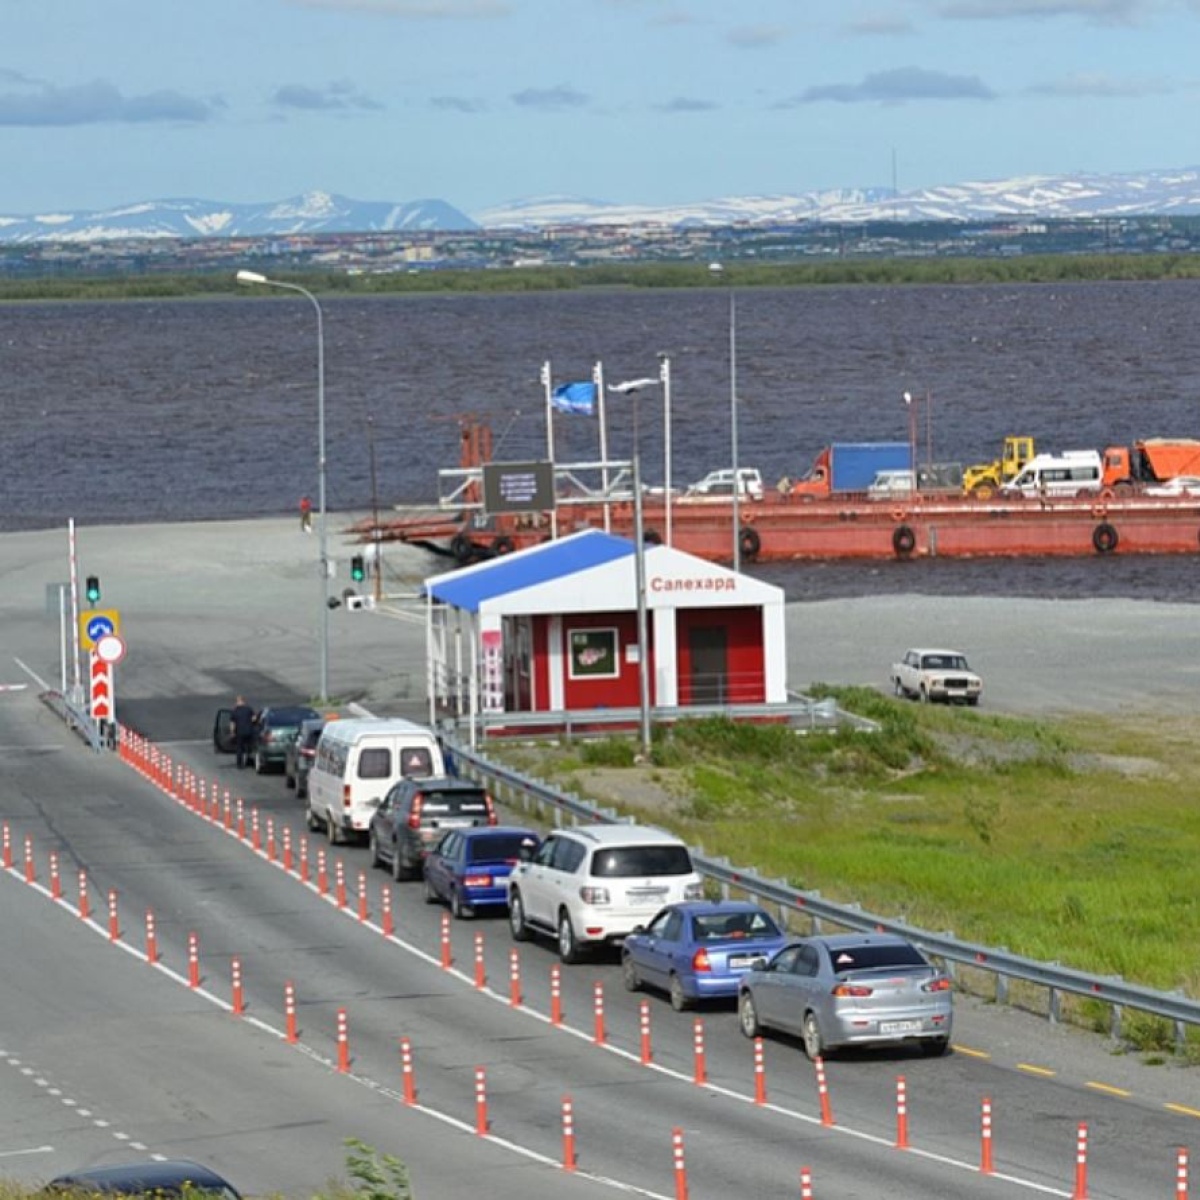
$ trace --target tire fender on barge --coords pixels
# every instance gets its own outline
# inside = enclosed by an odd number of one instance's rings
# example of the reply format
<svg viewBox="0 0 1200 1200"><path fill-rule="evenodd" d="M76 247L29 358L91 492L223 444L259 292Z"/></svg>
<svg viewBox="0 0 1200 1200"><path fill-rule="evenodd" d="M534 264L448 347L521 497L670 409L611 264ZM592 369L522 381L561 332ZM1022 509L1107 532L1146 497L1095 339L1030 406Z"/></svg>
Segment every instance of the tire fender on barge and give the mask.
<svg viewBox="0 0 1200 1200"><path fill-rule="evenodd" d="M916 534L909 524L899 524L894 530L892 536L892 543L895 554L899 557L905 558L911 555L916 547Z"/></svg>
<svg viewBox="0 0 1200 1200"><path fill-rule="evenodd" d="M1096 552L1102 555L1106 555L1115 551L1119 543L1119 535L1117 529L1105 520L1095 527L1092 534L1092 542Z"/></svg>

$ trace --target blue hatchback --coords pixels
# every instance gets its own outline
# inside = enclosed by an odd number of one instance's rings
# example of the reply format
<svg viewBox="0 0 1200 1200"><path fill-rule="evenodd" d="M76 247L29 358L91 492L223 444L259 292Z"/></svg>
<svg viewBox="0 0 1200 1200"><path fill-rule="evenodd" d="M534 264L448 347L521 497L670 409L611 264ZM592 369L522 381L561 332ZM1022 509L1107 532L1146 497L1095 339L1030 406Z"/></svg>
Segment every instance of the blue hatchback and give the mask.
<svg viewBox="0 0 1200 1200"><path fill-rule="evenodd" d="M528 857L540 844L540 836L532 829L510 826L480 826L453 830L446 833L426 857L424 864L425 899L429 903L448 902L455 918L469 918L477 908L491 906L508 906L507 881L512 868L522 855Z"/></svg>
<svg viewBox="0 0 1200 1200"><path fill-rule="evenodd" d="M682 902L662 909L649 924L625 938L622 953L623 976L626 989L635 992L647 984L667 991L675 1011L684 1011L700 999L736 997L740 978L764 964L789 941L769 914L755 903L742 901Z"/></svg>

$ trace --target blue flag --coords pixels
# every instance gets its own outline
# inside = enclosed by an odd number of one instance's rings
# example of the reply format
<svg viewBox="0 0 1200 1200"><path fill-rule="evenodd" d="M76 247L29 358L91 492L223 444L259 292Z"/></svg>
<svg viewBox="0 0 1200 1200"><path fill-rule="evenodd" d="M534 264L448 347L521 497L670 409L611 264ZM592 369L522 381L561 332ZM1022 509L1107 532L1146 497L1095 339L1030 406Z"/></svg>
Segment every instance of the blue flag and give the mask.
<svg viewBox="0 0 1200 1200"><path fill-rule="evenodd" d="M596 385L589 381L578 381L560 385L554 389L551 402L554 409L563 412L592 416L596 414Z"/></svg>

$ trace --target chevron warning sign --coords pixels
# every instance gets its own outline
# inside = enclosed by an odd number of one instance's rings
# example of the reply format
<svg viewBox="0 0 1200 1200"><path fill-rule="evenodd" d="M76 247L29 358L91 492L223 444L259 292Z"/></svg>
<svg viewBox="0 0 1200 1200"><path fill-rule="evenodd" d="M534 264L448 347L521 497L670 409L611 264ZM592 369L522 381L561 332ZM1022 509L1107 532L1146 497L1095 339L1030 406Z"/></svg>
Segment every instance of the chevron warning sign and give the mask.
<svg viewBox="0 0 1200 1200"><path fill-rule="evenodd" d="M111 721L113 717L114 702L113 685L113 669L112 664L104 660L93 650L90 656L90 710L93 719Z"/></svg>

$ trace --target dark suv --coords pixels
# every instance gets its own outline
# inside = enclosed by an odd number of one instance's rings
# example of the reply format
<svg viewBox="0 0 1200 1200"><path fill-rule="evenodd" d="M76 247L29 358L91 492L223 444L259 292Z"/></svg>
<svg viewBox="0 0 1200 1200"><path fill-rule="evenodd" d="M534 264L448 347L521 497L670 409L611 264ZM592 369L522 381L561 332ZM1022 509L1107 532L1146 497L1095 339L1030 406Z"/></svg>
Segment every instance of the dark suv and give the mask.
<svg viewBox="0 0 1200 1200"><path fill-rule="evenodd" d="M317 717L302 721L297 736L287 745L284 769L286 787L295 788L298 799L306 798L308 793L308 776L316 756L316 747L326 723L325 719Z"/></svg>
<svg viewBox="0 0 1200 1200"><path fill-rule="evenodd" d="M368 834L372 867L390 866L396 880L415 878L421 873L425 856L448 829L498 824L492 798L480 785L468 780L444 776L421 779L405 779L393 786L372 816Z"/></svg>

